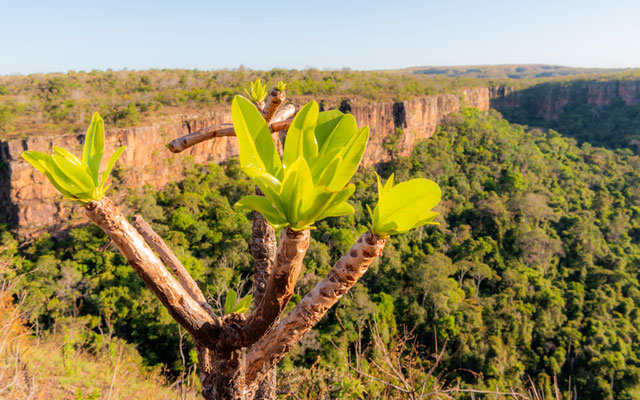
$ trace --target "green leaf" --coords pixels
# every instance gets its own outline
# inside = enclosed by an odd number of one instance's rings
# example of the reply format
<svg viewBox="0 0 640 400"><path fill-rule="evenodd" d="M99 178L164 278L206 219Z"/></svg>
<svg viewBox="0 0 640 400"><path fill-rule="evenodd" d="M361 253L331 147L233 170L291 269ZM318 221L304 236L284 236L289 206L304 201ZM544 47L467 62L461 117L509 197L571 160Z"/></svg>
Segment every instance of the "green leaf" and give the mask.
<svg viewBox="0 0 640 400"><path fill-rule="evenodd" d="M355 184L350 184L339 192L337 194L327 206L323 211L321 215L316 219L319 220L329 217L333 217L337 216L348 215L354 213L353 207L345 202L355 191Z"/></svg>
<svg viewBox="0 0 640 400"><path fill-rule="evenodd" d="M247 295L239 301L233 309L232 312L241 314L246 312L249 308L253 299L253 295Z"/></svg>
<svg viewBox="0 0 640 400"><path fill-rule="evenodd" d="M225 301L224 308L225 314L229 314L232 312L237 300L237 294L235 290L231 289L230 289L227 294Z"/></svg>
<svg viewBox="0 0 640 400"><path fill-rule="evenodd" d="M37 170L42 173L47 173L46 161L52 157L48 154L36 151L25 151L20 155Z"/></svg>
<svg viewBox="0 0 640 400"><path fill-rule="evenodd" d="M235 205L236 207L253 210L262 214L268 222L275 226L285 224L287 221L286 217L278 210L276 208L272 201L266 197L253 195L242 197Z"/></svg>
<svg viewBox="0 0 640 400"><path fill-rule="evenodd" d="M403 233L418 226L431 223L438 214L430 211L440 201L441 193L439 186L435 182L425 179L416 179L401 183L394 187L388 182L383 186L379 182L379 200L373 213L372 228L375 233L383 237L392 234Z"/></svg>
<svg viewBox="0 0 640 400"><path fill-rule="evenodd" d="M98 181L100 165L102 160L104 149L104 121L97 112L93 114L91 123L86 134L83 152L82 161L88 165L91 177L94 181L96 186L99 185Z"/></svg>
<svg viewBox="0 0 640 400"><path fill-rule="evenodd" d="M299 216L301 204L305 194L310 193L313 189L313 180L308 166L304 158L300 157L287 169L284 178L281 191L281 198L286 209L288 221L294 229L300 219Z"/></svg>
<svg viewBox="0 0 640 400"><path fill-rule="evenodd" d="M234 127L239 144L240 152L240 160L242 169L253 168L270 174L279 179L282 179L282 164L269 130L264 119L255 106L248 100L239 96L235 96L232 105L232 116Z"/></svg>
<svg viewBox="0 0 640 400"><path fill-rule="evenodd" d="M46 177L55 188L67 198L75 198L74 194L69 191L58 183L53 175L50 171L50 168L57 168L51 158L51 155L35 151L24 151L21 156L35 168L46 176Z"/></svg>
<svg viewBox="0 0 640 400"><path fill-rule="evenodd" d="M313 165L318 155L318 147L314 132L318 117L319 109L318 104L314 101L306 104L295 116L288 130L284 146L283 158L282 163L285 170L299 158L303 156L309 165Z"/></svg>
<svg viewBox="0 0 640 400"><path fill-rule="evenodd" d="M369 137L369 127L364 127L355 134L344 147L341 157L342 159L331 182L328 185L330 189L335 190L342 189L354 175L362 159Z"/></svg>
<svg viewBox="0 0 640 400"><path fill-rule="evenodd" d="M65 158L69 161L78 166L88 166L82 162L79 158L72 153L65 149L57 146L52 146L54 153L59 155Z"/></svg>
<svg viewBox="0 0 640 400"><path fill-rule="evenodd" d="M78 195L77 193L93 193L96 187L91 177L81 165L74 164L64 157L54 153L51 157L56 166L57 166L71 183L79 189L75 194Z"/></svg>
<svg viewBox="0 0 640 400"><path fill-rule="evenodd" d="M358 130L356 121L354 116L350 114L343 114L339 119L330 121L321 127L321 129L316 131L317 138L320 148L319 153L322 154L337 148L344 148ZM336 123L334 127L329 124L335 121ZM330 132L328 128L334 128L330 130ZM320 146L320 141L323 144Z"/></svg>
<svg viewBox="0 0 640 400"><path fill-rule="evenodd" d="M123 153L127 146L120 146L114 153L110 158L106 168L103 172L101 178L101 182L102 186L104 186L116 162L121 155Z"/></svg>

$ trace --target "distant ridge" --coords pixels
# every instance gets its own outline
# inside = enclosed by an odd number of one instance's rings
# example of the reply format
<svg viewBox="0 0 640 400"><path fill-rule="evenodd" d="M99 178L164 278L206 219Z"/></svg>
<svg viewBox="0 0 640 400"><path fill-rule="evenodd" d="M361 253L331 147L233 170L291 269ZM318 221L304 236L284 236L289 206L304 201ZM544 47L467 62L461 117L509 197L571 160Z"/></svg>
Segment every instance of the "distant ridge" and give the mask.
<svg viewBox="0 0 640 400"><path fill-rule="evenodd" d="M490 65L468 66L430 66L412 67L400 70L418 75L426 75L456 77L469 77L478 78L501 79L509 78L514 79L539 78L548 78L581 75L593 75L619 72L633 70L628 68L609 69L605 68L579 68L555 65L533 64L514 64L510 65Z"/></svg>

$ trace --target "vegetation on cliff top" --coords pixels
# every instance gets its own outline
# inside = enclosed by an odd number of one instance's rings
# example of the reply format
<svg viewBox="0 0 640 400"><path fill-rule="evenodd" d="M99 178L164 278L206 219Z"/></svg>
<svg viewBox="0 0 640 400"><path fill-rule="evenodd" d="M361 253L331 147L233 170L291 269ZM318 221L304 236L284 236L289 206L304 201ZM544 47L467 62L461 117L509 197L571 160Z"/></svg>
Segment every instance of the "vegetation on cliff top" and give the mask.
<svg viewBox="0 0 640 400"><path fill-rule="evenodd" d="M328 97L347 96L352 99L373 100L402 100L417 96L455 91L460 88L487 84L480 80L443 77L431 78L401 74L344 70L323 71L312 69L299 71L278 69L258 71L239 68L234 70L197 71L193 70L96 71L6 76L0 76L0 136L27 134L45 131L49 133L67 132L83 128L89 115L97 110L110 126L133 126L147 119L182 113L202 112L216 108L219 104L229 104L235 94L242 92L250 82L260 78L269 86L282 81L287 82L287 94L296 102L304 102L309 95Z"/></svg>
<svg viewBox="0 0 640 400"><path fill-rule="evenodd" d="M382 340L390 347L403 326L413 330L421 350L418 365L430 365L430 356L444 349L438 370L446 372L445 382L493 390L527 386L528 376L551 399L555 378L564 394L570 391L582 399L634 399L640 392L640 361L636 344L640 335L639 297L637 267L640 261L640 159L627 150L611 151L566 139L553 130L525 129L512 125L494 114L470 110L450 117L433 138L418 145L411 157L399 158L378 168L384 179L394 170L400 183L411 178L435 177L443 192L438 226L426 226L390 240L380 261L281 365L280 375L292 377L300 366L323 372L297 383L296 390L313 387L341 398L399 396L346 366L345 355L373 344L368 325L377 322ZM30 319L46 330L61 319L81 316L92 331L107 330L136 345L149 364L164 363L177 373L185 368L176 350L180 338L177 326L116 251L94 252L108 241L99 229L91 225L70 230L66 238L43 237L19 250L23 260L14 272L28 272L18 289L27 295L25 306L34 311ZM230 204L253 192L253 185L240 171L238 161L230 160L223 168L216 165L194 166L181 182L173 183L160 191L131 196L133 205L166 240L207 293L219 300L230 287L246 294L243 282L252 272L251 256L245 251L251 228L246 213L234 211ZM369 219L366 208L376 203L376 176L371 167L355 175L354 216L318 221L297 293L303 293L330 269L329 262L347 249ZM361 362L360 369L373 374L374 366Z"/></svg>

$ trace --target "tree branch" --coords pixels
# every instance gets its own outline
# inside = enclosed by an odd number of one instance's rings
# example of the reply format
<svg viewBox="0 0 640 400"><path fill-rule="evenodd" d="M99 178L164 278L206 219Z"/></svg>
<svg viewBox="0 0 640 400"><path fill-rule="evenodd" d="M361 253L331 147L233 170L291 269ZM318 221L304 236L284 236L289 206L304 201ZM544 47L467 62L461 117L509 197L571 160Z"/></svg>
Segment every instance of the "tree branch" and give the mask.
<svg viewBox="0 0 640 400"><path fill-rule="evenodd" d="M204 128L173 140L168 145L168 149L174 153L179 153L201 142L218 137L229 136L235 136L235 131L232 124L224 124ZM270 129L272 133L288 129L292 121L291 117L295 112L295 107L293 105L282 108L274 117L270 126Z"/></svg>
<svg viewBox="0 0 640 400"><path fill-rule="evenodd" d="M266 290L261 301L242 327L240 333L243 347L247 347L256 342L275 325L292 296L299 275L302 268L302 263L309 244L310 236L309 230L295 231L289 228L282 230L281 238L272 272L269 277Z"/></svg>
<svg viewBox="0 0 640 400"><path fill-rule="evenodd" d="M281 321L275 329L259 340L247 354L247 382L260 382L266 374L324 315L358 280L365 272L384 247L386 240L379 237L369 231L362 235L347 254L343 255L336 263L325 279L316 285L288 315Z"/></svg>
<svg viewBox="0 0 640 400"><path fill-rule="evenodd" d="M138 232L143 236L147 243L151 246L164 262L173 271L182 287L188 292L190 296L200 304L212 315L213 311L202 292L195 281L177 257L164 241L151 227L144 219L141 215L137 214L133 216L132 221Z"/></svg>
<svg viewBox="0 0 640 400"><path fill-rule="evenodd" d="M86 206L86 214L94 222L107 234L120 250L134 270L168 310L172 317L195 337L208 345L213 345L221 329L221 324L220 320L209 315L200 304L193 299L168 271L143 238L107 197L100 200L93 201Z"/></svg>
<svg viewBox="0 0 640 400"><path fill-rule="evenodd" d="M275 86L270 92L265 105L261 111L264 118L268 125L272 120L281 104L285 101L286 97L286 92L277 90Z"/></svg>

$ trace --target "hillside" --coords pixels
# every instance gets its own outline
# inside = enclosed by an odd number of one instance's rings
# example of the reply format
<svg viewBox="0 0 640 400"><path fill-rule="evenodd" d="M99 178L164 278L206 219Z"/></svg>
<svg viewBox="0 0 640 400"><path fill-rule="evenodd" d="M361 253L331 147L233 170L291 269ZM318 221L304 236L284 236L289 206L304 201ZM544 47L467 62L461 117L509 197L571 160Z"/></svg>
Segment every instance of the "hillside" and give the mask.
<svg viewBox="0 0 640 400"><path fill-rule="evenodd" d="M57 400L72 399L76 400L119 399L197 399L199 383L193 372L175 385L170 385L159 367L153 368L145 367L142 359L133 346L120 339L95 332L86 326L87 318L61 318L53 330L43 335L35 336L25 328L26 319L25 308L12 304L11 289L20 282L3 280L5 270L1 267L0 282L0 399L22 400L35 399Z"/></svg>
<svg viewBox="0 0 640 400"><path fill-rule="evenodd" d="M390 240L383 257L356 287L281 366L282 377L313 367L321 359L324 386L337 394L357 386L365 398L380 397L381 389L362 376L345 376L345 354L355 351L358 340L365 348L371 344L371 323L375 319L387 342L406 326L415 336L425 361L447 343L437 370L447 385L489 390L514 388L526 392L530 379L549 398L554 398L554 378L563 394L574 393L581 399L634 399L640 394L640 362L635 344L640 334L640 297L637 278L640 232L640 159L628 150L613 151L585 144L580 146L556 132L515 126L492 112L485 113L470 109L447 118L432 139L419 143L409 156L400 156L378 167L384 178L395 170L399 182L413 177L429 177L440 183L444 194L439 227L428 227ZM92 225L72 229L54 241L46 235L21 250L24 261L26 303L43 328L52 327L57 319L75 314L96 319L104 331L107 320L117 336L136 344L147 363L168 365L174 372L181 369L176 326L114 249L95 252L107 242L104 234ZM229 287L238 287L250 275L251 261L247 251L250 228L248 214L236 212L230 205L253 188L232 159L222 167L214 164L192 166L182 181L126 199L126 203L143 214L175 250L191 273L214 298ZM363 169L356 178L355 217L324 220L316 228L294 302L325 274L330 264L366 226L365 205L375 202L373 167ZM300 390L317 383L306 381ZM399 149L390 143L391 153Z"/></svg>

